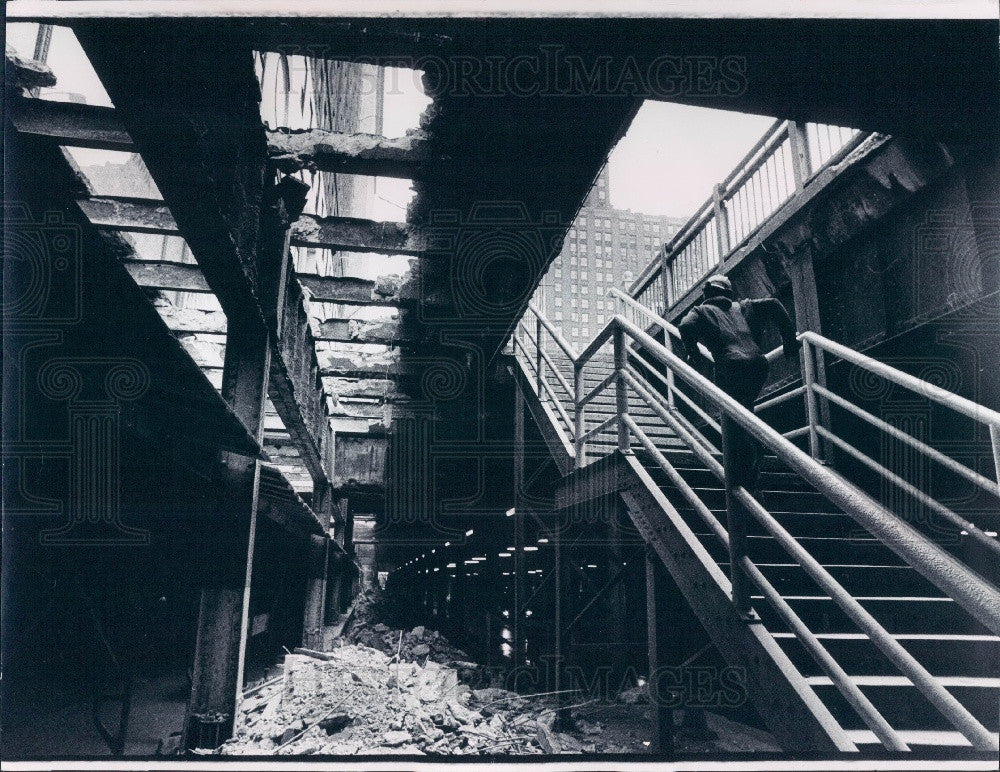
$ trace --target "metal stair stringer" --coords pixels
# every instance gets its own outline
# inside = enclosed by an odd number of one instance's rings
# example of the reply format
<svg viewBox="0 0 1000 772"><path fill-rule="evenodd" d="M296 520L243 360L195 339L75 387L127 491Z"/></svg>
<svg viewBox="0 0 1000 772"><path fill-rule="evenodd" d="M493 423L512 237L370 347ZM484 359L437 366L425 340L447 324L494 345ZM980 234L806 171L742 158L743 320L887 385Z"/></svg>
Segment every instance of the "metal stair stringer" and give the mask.
<svg viewBox="0 0 1000 772"><path fill-rule="evenodd" d="M732 602L730 580L634 455L617 452L565 476L556 493L556 509L564 509L615 493L622 499L637 531L661 560L726 663L745 672L747 696L780 745L787 751L820 753L855 752L859 750L763 623L742 620Z"/></svg>

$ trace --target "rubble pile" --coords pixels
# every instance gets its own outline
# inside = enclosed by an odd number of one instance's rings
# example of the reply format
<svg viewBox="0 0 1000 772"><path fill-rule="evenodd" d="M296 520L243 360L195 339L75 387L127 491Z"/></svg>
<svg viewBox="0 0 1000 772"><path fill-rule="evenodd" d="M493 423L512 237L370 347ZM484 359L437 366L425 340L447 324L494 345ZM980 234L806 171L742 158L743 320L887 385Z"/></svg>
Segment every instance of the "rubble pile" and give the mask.
<svg viewBox="0 0 1000 772"><path fill-rule="evenodd" d="M593 752L595 747L554 730L555 713L540 703L533 704L513 693L498 688L473 689L460 681L458 671L426 657L423 663L398 659L365 645L345 645L329 653L286 655L283 676L245 698L234 737L216 751L225 755L268 754L289 755L426 754L524 754Z"/></svg>
<svg viewBox="0 0 1000 772"><path fill-rule="evenodd" d="M424 662L429 660L441 664L450 664L461 670L475 670L478 666L470 660L469 655L453 645L437 631L427 630L422 626L418 626L409 631L393 629L380 620L383 616L380 597L375 591L369 591L358 598L351 624L345 635L346 642L353 644L359 644L376 649L391 656L397 656L404 662Z"/></svg>

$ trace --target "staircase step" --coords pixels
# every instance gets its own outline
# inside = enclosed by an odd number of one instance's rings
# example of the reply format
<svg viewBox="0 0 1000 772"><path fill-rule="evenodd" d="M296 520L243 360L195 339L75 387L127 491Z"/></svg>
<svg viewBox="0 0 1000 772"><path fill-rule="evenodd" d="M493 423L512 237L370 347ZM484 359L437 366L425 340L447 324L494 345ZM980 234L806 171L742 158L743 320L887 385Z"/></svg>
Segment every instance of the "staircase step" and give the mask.
<svg viewBox="0 0 1000 772"><path fill-rule="evenodd" d="M898 642L932 673L948 672L958 677L994 676L1000 657L1000 637L989 635L977 635L920 633L894 636ZM899 671L865 634L861 633L819 634L820 642L848 672L872 675L897 675ZM822 674L821 668L792 633L774 633L775 638L803 674L809 676Z"/></svg>
<svg viewBox="0 0 1000 772"><path fill-rule="evenodd" d="M851 594L871 596L886 595L898 595L902 591L908 595L920 597L935 597L942 594L935 586L908 565L866 565L846 561L850 558L845 556L845 562L824 564L824 568ZM756 565L780 593L791 595L803 595L816 590L818 586L802 567L786 558L783 562L765 563L759 561ZM728 560L723 564L728 574Z"/></svg>
<svg viewBox="0 0 1000 772"><path fill-rule="evenodd" d="M953 725L903 676L851 676L853 680L895 729L950 730ZM940 683L978 720L990 731L996 731L1000 726L997 706L1000 699L1000 678L939 677ZM865 724L826 676L815 676L806 679L845 729L863 729Z"/></svg>
<svg viewBox="0 0 1000 772"><path fill-rule="evenodd" d="M794 537L823 537L847 539L872 537L852 517L840 512L820 512L771 510L771 515ZM686 497L670 487L663 490L687 523L697 531L704 531L701 516L690 506ZM764 535L768 533L756 518L751 517L748 526L748 534ZM723 507L710 508L720 523L726 524L726 511Z"/></svg>
<svg viewBox="0 0 1000 772"><path fill-rule="evenodd" d="M987 630L970 618L960 606L949 598L940 598L921 596L854 596L857 601L873 615L889 633L950 633L987 634ZM811 595L783 596L792 608L814 633L858 632L858 628L828 596ZM761 596L755 596L753 603L768 629L786 631L786 626Z"/></svg>
<svg viewBox="0 0 1000 772"><path fill-rule="evenodd" d="M952 730L899 730L897 733L906 744L912 747L972 747L971 743L959 732ZM859 730L848 730L849 737L856 745L881 745L881 742L871 730Z"/></svg>
<svg viewBox="0 0 1000 772"><path fill-rule="evenodd" d="M884 566L903 565L902 561L879 541L873 538L856 540L849 542L838 538L816 537L801 537L796 540L808 552L822 564L858 564ZM778 563L789 562L789 555L776 540L769 536L749 535L747 539L747 553L755 563ZM702 529L698 536L714 559L721 562L727 559L728 551L715 535Z"/></svg>
<svg viewBox="0 0 1000 772"><path fill-rule="evenodd" d="M815 491L789 491L764 489L760 493L760 501L767 511L802 511L834 513L838 512L836 506L821 494ZM699 487L691 486L694 492L702 502L706 504L710 509L725 510L725 491L718 483L712 487ZM664 492L677 490L668 484L661 487Z"/></svg>

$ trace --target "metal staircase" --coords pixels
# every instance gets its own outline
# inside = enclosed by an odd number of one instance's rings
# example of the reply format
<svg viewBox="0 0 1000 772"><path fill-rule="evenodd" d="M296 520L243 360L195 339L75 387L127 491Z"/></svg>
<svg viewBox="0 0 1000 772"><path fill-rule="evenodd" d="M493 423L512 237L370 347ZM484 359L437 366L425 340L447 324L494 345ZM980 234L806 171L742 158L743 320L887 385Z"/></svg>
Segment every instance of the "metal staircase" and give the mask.
<svg viewBox="0 0 1000 772"><path fill-rule="evenodd" d="M893 475L819 422L818 399L857 413L860 409L813 380L817 356L834 355L987 426L997 454L1000 415L809 332L802 334L803 385L757 407L757 414L802 397L809 425L783 435L736 403L649 334L660 330L669 338L677 331L640 303L614 289L622 310L582 352L577 353L532 305L513 338L520 385L564 474L559 500L566 507L602 491L617 491L636 527L662 561L722 656L732 665L746 667L749 696L780 742L787 748L850 752L881 746L895 753L929 752L928 746L963 747L995 759L1000 727L1000 595L995 575L986 578L959 558L979 553L982 565L1000 565L996 507L975 524L919 490L935 522L921 529L887 508L818 458L825 441L885 475ZM767 448L758 492L728 485L715 416L722 410ZM901 439L997 499L998 483L908 436ZM892 433L872 415L874 428ZM794 445L807 439L808 452Z"/></svg>

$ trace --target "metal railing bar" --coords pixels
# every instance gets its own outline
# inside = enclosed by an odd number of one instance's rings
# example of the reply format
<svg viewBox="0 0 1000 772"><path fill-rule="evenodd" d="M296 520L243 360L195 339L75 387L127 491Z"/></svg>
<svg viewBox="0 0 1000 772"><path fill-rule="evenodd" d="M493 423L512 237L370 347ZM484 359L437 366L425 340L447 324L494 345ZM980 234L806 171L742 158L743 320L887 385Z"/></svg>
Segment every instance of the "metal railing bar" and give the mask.
<svg viewBox="0 0 1000 772"><path fill-rule="evenodd" d="M859 488L816 461L713 384L642 330L618 315L613 321L661 362L728 413L736 423L779 456L784 463L883 542L888 547L990 629L1000 634L1000 591L954 557L880 504Z"/></svg>
<svg viewBox="0 0 1000 772"><path fill-rule="evenodd" d="M787 124L784 120L779 125L773 126L770 131L775 132L770 137L766 134L758 144L760 154L755 163L748 164L738 165L726 180L722 184L730 195L744 187L747 182L764 167L769 159L774 156L773 152L787 139ZM756 198L760 200L763 196L757 195ZM726 200L729 196L725 195L722 200Z"/></svg>
<svg viewBox="0 0 1000 772"><path fill-rule="evenodd" d="M995 751L1000 750L998 740L905 649L853 596L848 593L810 553L796 541L760 503L743 488L738 488L735 493L740 500L775 539L869 638L911 681L918 690L938 709L940 713L976 747L982 750Z"/></svg>
<svg viewBox="0 0 1000 772"><path fill-rule="evenodd" d="M580 372L597 351L605 345L613 337L616 326L615 317L610 320L597 334L591 343L576 357L574 364L576 371Z"/></svg>
<svg viewBox="0 0 1000 772"><path fill-rule="evenodd" d="M544 390L551 400L560 416L567 426L569 431L569 439L573 440L574 425L565 409L562 405L560 400L547 380L543 378L541 379L531 379L541 384ZM515 346L520 348L526 361L526 366L529 371L537 375L537 372L533 364L531 355L523 342L515 339ZM542 395L538 394L539 399L542 400Z"/></svg>
<svg viewBox="0 0 1000 772"><path fill-rule="evenodd" d="M644 395L640 395L648 404L650 399L655 400L661 409L666 411L675 420L681 423L684 429L711 453L720 455L719 449L704 436L694 425L678 412L658 393L652 390L647 390ZM636 382L645 385L640 373L629 365L625 370ZM649 405L656 413L656 407Z"/></svg>
<svg viewBox="0 0 1000 772"><path fill-rule="evenodd" d="M921 491L907 481L830 431L821 426L816 426L817 433L851 456L871 469L950 523L963 530L974 540L1000 557L1000 542L989 536L977 526Z"/></svg>
<svg viewBox="0 0 1000 772"><path fill-rule="evenodd" d="M560 384L570 397L572 398L574 392L568 381L561 373L548 353L543 348L538 345L538 341L526 330L526 334L535 345L536 351L550 368Z"/></svg>
<svg viewBox="0 0 1000 772"><path fill-rule="evenodd" d="M577 405L577 409L584 406L590 402L612 383L613 383L616 377L616 373L613 372L603 380L595 387L578 401Z"/></svg>
<svg viewBox="0 0 1000 772"><path fill-rule="evenodd" d="M721 433L721 426L689 396L674 385L670 383L668 379L660 373L643 357L639 355L637 351L632 350L629 355L648 370L650 374L654 376L659 380L669 389L674 393L675 397L679 397L703 420L715 431Z"/></svg>
<svg viewBox="0 0 1000 772"><path fill-rule="evenodd" d="M753 583L758 586L764 596L813 658L827 674L837 689L887 749L901 752L910 751L909 747L820 641L795 612L749 557L745 556L741 560L741 567Z"/></svg>
<svg viewBox="0 0 1000 772"><path fill-rule="evenodd" d="M806 393L806 386L804 384L791 390L772 398L756 404L753 410L758 413L802 395Z"/></svg>
<svg viewBox="0 0 1000 772"><path fill-rule="evenodd" d="M923 453L951 471L961 476L991 494L1000 497L1000 488L996 482L978 473L964 465L950 458L934 448L904 432L827 389L816 383L813 387L815 392L873 426Z"/></svg>
<svg viewBox="0 0 1000 772"><path fill-rule="evenodd" d="M604 431L609 427L617 423L619 419L617 415L614 414L596 426L585 432L581 437L581 441L585 443L590 439Z"/></svg>
<svg viewBox="0 0 1000 772"><path fill-rule="evenodd" d="M702 447L685 427L667 410L661 407L648 391L627 369L623 374L625 380L654 411L685 441L696 456L720 480L724 478L723 466L708 450Z"/></svg>
<svg viewBox="0 0 1000 772"><path fill-rule="evenodd" d="M783 119L777 119L763 134L760 138L734 166L733 170L720 184L724 187L730 186L730 184L739 173L741 169L751 164L751 162L768 141L774 137L787 132L787 121Z"/></svg>
<svg viewBox="0 0 1000 772"><path fill-rule="evenodd" d="M789 440L793 440L798 438L804 436L809 433L811 427L807 425L791 431L783 433L782 436Z"/></svg>
<svg viewBox="0 0 1000 772"><path fill-rule="evenodd" d="M574 424L562 404L560 398L559 400L554 390L545 378L540 381L547 394L554 404L555 408L566 425L569 432L569 438L573 440Z"/></svg>
<svg viewBox="0 0 1000 772"><path fill-rule="evenodd" d="M852 363L864 368L885 379L910 390L928 399L946 406L972 419L1000 429L1000 413L916 377L903 372L810 331L801 333L801 337L821 349Z"/></svg>
<svg viewBox="0 0 1000 772"><path fill-rule="evenodd" d="M844 697L887 748L897 751L909 751L908 747L849 676L748 556L744 556L741 561L741 568L761 591L765 598L789 627L817 663L821 666ZM625 420L631 430L672 482L677 487L728 552L729 548L729 536L721 522L697 495L687 482L642 430L630 417Z"/></svg>
<svg viewBox="0 0 1000 772"><path fill-rule="evenodd" d="M571 346L557 329L540 312L532 303L528 303L528 308L540 321L542 325L549 333L553 338L556 343L571 360L575 361L579 357Z"/></svg>

